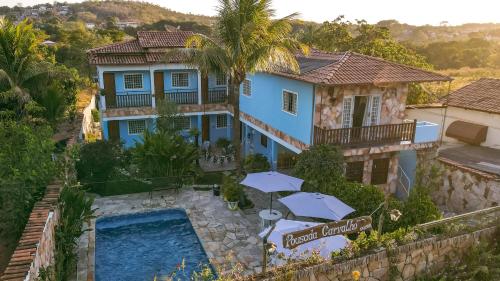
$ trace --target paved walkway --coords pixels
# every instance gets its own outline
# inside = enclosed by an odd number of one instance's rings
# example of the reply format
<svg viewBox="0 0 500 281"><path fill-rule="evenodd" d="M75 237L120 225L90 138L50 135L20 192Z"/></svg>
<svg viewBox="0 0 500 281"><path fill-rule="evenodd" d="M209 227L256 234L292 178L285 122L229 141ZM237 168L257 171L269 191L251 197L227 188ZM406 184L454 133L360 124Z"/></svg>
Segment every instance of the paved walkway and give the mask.
<svg viewBox="0 0 500 281"><path fill-rule="evenodd" d="M173 191L154 192L153 199L149 199L149 194L145 193L96 198L94 205L97 209L97 217L139 212L169 208L181 208L185 209L197 234L201 241L205 250L213 265L227 264L227 256L232 265L238 263L242 265L245 275L261 271L262 253L262 242L258 235L260 228L260 219L257 212L269 206L269 195L252 189L246 189L247 195L255 204L254 208L242 211L230 211L221 197L214 197L211 191L198 191L188 188L177 193ZM87 261L79 260L79 280L86 280L86 274L94 269L87 267ZM91 237L83 237L79 244L80 252L87 252L87 248L93 249L92 245L88 245L88 241L96 241ZM285 213L285 209L277 200L272 206Z"/></svg>

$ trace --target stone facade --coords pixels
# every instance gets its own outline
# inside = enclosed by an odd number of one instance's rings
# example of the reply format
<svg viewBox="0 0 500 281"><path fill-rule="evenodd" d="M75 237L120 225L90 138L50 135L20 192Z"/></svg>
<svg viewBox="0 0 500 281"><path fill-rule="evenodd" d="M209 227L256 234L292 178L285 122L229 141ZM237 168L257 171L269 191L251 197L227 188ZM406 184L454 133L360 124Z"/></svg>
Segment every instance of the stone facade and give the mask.
<svg viewBox="0 0 500 281"><path fill-rule="evenodd" d="M500 205L500 177L482 172L476 170L444 158L438 158L444 171L443 178L443 185L437 190L433 192L433 197L437 204L449 211L456 213L463 213Z"/></svg>
<svg viewBox="0 0 500 281"><path fill-rule="evenodd" d="M387 85L387 87L380 87L372 85L357 86L343 86L333 87L317 86L315 94L315 102L314 125L326 129L336 129L341 128L342 124L343 101L345 96L367 96L380 95L382 98L380 114L380 120L379 124L397 124L402 123L405 117L405 111L408 88L408 84L398 84L394 85Z"/></svg>
<svg viewBox="0 0 500 281"><path fill-rule="evenodd" d="M274 276L270 278L264 278L261 276L255 276L250 280L266 280L271 281L284 280L307 281L352 281L352 271L359 271L361 275L360 281L382 281L389 280L389 272L391 268L391 260L396 269L396 276L394 280L414 280L418 275L435 272L441 269L446 265L452 264L459 261L461 257L465 252L476 244L480 239L491 238L495 233L497 227L491 227L471 233L449 238L439 239L435 237L401 246L393 250L389 256L386 250L359 258L335 264L328 262L296 271L293 276Z"/></svg>

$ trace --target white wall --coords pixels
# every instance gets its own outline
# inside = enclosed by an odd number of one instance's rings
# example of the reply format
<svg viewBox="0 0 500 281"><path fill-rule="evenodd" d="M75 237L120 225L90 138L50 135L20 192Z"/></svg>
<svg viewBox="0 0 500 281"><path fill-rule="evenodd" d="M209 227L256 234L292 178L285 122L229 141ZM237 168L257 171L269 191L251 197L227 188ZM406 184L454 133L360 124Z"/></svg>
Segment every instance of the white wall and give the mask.
<svg viewBox="0 0 500 281"><path fill-rule="evenodd" d="M493 114L484 112L453 107L448 107L446 114L446 120L444 126L441 126L445 131L452 122L459 120L488 126L487 140L480 145L500 149L500 114ZM438 124L443 125L443 117L445 113L445 108L431 107L433 108L424 108L406 109L407 119L417 119L423 121L427 121ZM448 143L461 143L455 139L447 137L443 133L443 142Z"/></svg>

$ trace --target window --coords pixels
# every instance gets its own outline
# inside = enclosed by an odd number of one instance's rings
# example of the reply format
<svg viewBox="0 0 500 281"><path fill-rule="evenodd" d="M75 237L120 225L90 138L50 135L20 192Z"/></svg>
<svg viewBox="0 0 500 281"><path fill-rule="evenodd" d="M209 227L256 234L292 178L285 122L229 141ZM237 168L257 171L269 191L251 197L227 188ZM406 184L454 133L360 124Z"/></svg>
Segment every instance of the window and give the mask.
<svg viewBox="0 0 500 281"><path fill-rule="evenodd" d="M247 79L246 78L243 82L243 95L247 96L251 96L251 81Z"/></svg>
<svg viewBox="0 0 500 281"><path fill-rule="evenodd" d="M141 134L145 131L146 127L146 123L145 120L132 120L128 121L128 131L129 135L134 135Z"/></svg>
<svg viewBox="0 0 500 281"><path fill-rule="evenodd" d="M260 142L263 147L267 148L268 142L268 137L266 135L262 134L260 136Z"/></svg>
<svg viewBox="0 0 500 281"><path fill-rule="evenodd" d="M127 89L142 89L143 87L143 75L141 74L125 74L124 77L124 88Z"/></svg>
<svg viewBox="0 0 500 281"><path fill-rule="evenodd" d="M216 115L216 128L227 128L227 115L225 114L220 114Z"/></svg>
<svg viewBox="0 0 500 281"><path fill-rule="evenodd" d="M189 76L187 72L176 72L172 73L172 87L189 87Z"/></svg>
<svg viewBox="0 0 500 281"><path fill-rule="evenodd" d="M297 93L290 92L285 90L284 92L283 90L283 105L282 110L291 114L296 115L297 113Z"/></svg>
<svg viewBox="0 0 500 281"><path fill-rule="evenodd" d="M174 120L174 125L175 129L182 130L187 130L191 128L191 120L189 117L183 116L181 117L175 117Z"/></svg>
<svg viewBox="0 0 500 281"><path fill-rule="evenodd" d="M223 73L218 73L216 76L216 86L225 86L226 84L226 75Z"/></svg>
<svg viewBox="0 0 500 281"><path fill-rule="evenodd" d="M348 181L357 182L361 183L363 179L364 163L364 161L357 161L355 162L350 162L346 163L346 167L345 176Z"/></svg>

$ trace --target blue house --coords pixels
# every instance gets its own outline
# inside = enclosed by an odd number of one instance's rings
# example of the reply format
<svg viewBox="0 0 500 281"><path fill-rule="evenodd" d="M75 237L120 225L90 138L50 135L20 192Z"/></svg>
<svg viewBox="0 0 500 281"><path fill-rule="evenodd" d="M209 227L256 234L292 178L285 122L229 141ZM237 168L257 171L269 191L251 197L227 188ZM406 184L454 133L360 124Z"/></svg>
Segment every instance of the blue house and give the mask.
<svg viewBox="0 0 500 281"><path fill-rule="evenodd" d="M405 120L405 109L409 83L449 81L450 77L351 52L331 53L313 50L308 56L297 55L301 73L276 72L270 73L249 73L240 90L241 145L244 155L260 153L266 156L275 169L286 168L293 164L295 156L313 145L322 144L336 145L343 148L346 164L346 175L350 180L380 185L394 193L399 187L406 191L412 186L408 175L413 165L400 165L400 155L405 163L405 153L414 153L435 147L439 138L437 125L421 120ZM199 71L183 63L179 57L165 61L165 51L174 48L184 48L186 39L194 33L183 31L170 32L140 31L134 40L93 49L88 51L90 63L96 66L101 90L100 107L104 139L119 139L128 147L133 147L145 130L153 130L155 126L156 104L160 99L168 99L177 103L180 114L179 125L187 131L196 127L200 133L198 143L213 143L222 138L231 139L232 107L228 105L227 92L227 80L224 75L213 73L204 79Z"/></svg>

